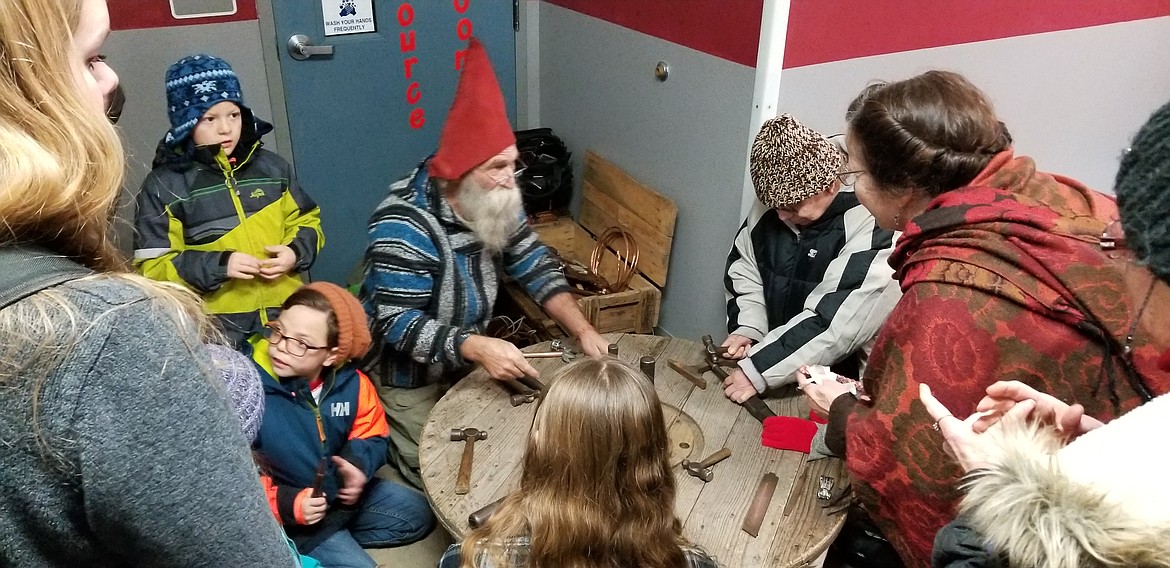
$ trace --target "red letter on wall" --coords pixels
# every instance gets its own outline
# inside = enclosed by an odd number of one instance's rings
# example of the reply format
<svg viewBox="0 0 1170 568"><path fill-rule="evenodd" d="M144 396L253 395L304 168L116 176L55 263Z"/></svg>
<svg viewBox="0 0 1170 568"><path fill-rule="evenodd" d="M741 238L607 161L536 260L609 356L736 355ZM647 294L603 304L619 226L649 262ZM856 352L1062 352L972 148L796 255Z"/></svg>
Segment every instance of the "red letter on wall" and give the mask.
<svg viewBox="0 0 1170 568"><path fill-rule="evenodd" d="M406 99L408 103L412 105L417 103L421 98L421 93L418 81L410 83L406 91Z"/></svg>
<svg viewBox="0 0 1170 568"><path fill-rule="evenodd" d="M409 26L413 21L414 15L413 8L409 2L401 4L397 12L397 18L400 26L405 27Z"/></svg>
<svg viewBox="0 0 1170 568"><path fill-rule="evenodd" d="M409 52L415 50L415 30L412 29L408 31L400 33L400 48L403 53Z"/></svg>
<svg viewBox="0 0 1170 568"><path fill-rule="evenodd" d="M465 17L457 21L457 29L456 29L458 38L462 40L467 40L471 37L473 28L471 20Z"/></svg>
<svg viewBox="0 0 1170 568"><path fill-rule="evenodd" d="M410 124L413 129L421 129L425 123L425 113L423 108L416 108L411 111L410 118Z"/></svg>
<svg viewBox="0 0 1170 568"><path fill-rule="evenodd" d="M410 57L404 60L404 72L406 80L412 77L413 66L419 62L418 57Z"/></svg>
<svg viewBox="0 0 1170 568"><path fill-rule="evenodd" d="M466 12L470 4L470 0L453 0L453 4L454 8L457 13L462 14Z"/></svg>
<svg viewBox="0 0 1170 568"><path fill-rule="evenodd" d="M466 50L458 50L454 52L454 66L455 70L461 70L465 60Z"/></svg>

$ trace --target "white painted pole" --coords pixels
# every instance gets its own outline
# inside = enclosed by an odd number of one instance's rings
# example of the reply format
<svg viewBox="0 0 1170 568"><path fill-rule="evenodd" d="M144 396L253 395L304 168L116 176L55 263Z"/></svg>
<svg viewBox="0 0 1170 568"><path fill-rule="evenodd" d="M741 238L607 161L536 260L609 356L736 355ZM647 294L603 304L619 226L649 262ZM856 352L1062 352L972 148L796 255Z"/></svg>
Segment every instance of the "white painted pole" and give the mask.
<svg viewBox="0 0 1170 568"><path fill-rule="evenodd" d="M753 96L753 104L749 127L749 136L744 148L744 180L740 211L740 219L744 219L757 201L748 166L748 159L751 144L764 121L778 115L777 109L787 33L791 0L765 0L763 8Z"/></svg>

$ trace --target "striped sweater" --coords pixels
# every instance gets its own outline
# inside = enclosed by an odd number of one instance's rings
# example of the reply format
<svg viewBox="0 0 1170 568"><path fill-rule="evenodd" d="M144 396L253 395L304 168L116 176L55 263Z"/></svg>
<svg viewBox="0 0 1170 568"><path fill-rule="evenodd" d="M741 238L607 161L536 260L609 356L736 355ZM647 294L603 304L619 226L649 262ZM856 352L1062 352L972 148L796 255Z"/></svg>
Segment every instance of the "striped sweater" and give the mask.
<svg viewBox="0 0 1170 568"><path fill-rule="evenodd" d="M427 173L427 159L414 172L392 185L388 196L375 211L369 225L370 242L366 254L365 275L360 295L372 323L374 345L362 365L373 379L387 386L412 388L434 383L443 378L456 379L468 370L469 364L460 354L460 345L469 335L483 332L491 316L501 271L519 283L538 304L569 288L555 261L521 216L503 252L497 256L484 253L481 241L457 216Z"/></svg>
<svg viewBox="0 0 1170 568"><path fill-rule="evenodd" d="M796 371L804 364L833 365L867 348L901 295L888 261L894 241L894 233L880 228L851 191L841 191L819 220L798 230L780 219L776 212L757 203L738 233L728 259L725 281L729 333L745 336L756 342L740 365L759 392L794 381Z"/></svg>

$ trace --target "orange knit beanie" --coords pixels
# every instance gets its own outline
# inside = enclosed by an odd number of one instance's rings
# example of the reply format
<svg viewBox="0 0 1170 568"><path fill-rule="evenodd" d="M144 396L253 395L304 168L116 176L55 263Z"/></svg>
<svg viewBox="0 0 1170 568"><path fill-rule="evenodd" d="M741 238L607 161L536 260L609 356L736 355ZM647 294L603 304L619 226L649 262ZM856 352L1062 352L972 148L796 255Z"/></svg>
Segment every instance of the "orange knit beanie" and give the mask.
<svg viewBox="0 0 1170 568"><path fill-rule="evenodd" d="M338 336L337 347L344 360L354 360L363 356L368 352L372 341L367 318L362 304L347 290L337 285L327 282L319 281L305 285L304 288L316 291L327 299L337 320L338 326Z"/></svg>

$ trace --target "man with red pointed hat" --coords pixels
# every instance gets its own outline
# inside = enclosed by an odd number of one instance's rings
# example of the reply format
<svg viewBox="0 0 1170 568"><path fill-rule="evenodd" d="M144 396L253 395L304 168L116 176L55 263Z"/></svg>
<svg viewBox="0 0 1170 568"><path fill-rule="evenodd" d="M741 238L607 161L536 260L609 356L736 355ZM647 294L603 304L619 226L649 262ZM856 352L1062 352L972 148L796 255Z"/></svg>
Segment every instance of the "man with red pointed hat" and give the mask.
<svg viewBox="0 0 1170 568"><path fill-rule="evenodd" d="M596 356L606 352L607 343L582 315L555 261L527 224L515 177L522 167L502 95L485 48L473 37L466 52L464 69L435 154L423 160L411 174L392 185L389 194L372 215L361 296L372 321L374 346L363 365L376 381L392 427L389 457L407 480L421 487L417 443L427 416L447 386L479 364L495 379L505 380L539 375L512 343L483 335L495 302L501 270L521 285L562 327L577 337L585 353Z"/></svg>

